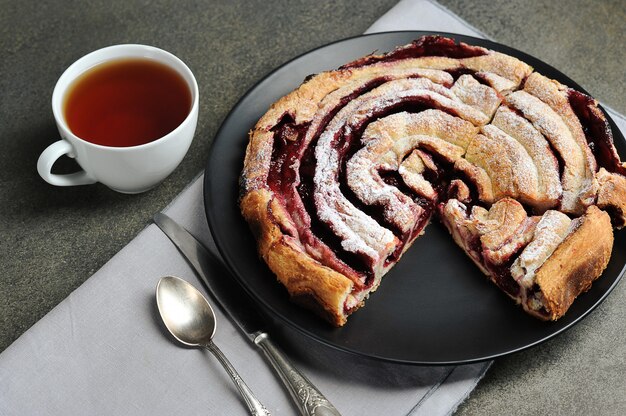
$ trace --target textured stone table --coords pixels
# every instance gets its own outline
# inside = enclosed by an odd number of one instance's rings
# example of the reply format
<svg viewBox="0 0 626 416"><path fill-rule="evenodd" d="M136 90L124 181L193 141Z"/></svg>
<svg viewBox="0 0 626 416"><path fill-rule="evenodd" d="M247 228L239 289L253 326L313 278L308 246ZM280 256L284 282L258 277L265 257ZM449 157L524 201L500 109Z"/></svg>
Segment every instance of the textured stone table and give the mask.
<svg viewBox="0 0 626 416"><path fill-rule="evenodd" d="M396 0L321 2L272 1L168 2L76 1L50 2L1 0L0 5L0 145L0 352L98 269L146 225L154 213L162 209L204 167L212 137L229 110L246 90L273 68L303 52L332 41L362 33L374 21L395 4ZM68 188L51 187L40 179L34 167L41 150L58 138L49 103L55 82L65 68L82 55L106 45L135 42L156 45L181 57L195 73L200 87L200 119L194 143L180 167L159 187L144 194L132 196L114 193L102 185ZM626 414L626 308L623 301L626 289L623 282L598 309L572 330L536 348L498 360L460 410L458 414ZM541 58L573 78L596 97L622 113L626 113L625 75L626 59L626 4L622 1L534 1L516 2L487 0L460 2L446 0L441 2L494 39ZM76 169L72 161L63 159L55 169L60 173Z"/></svg>

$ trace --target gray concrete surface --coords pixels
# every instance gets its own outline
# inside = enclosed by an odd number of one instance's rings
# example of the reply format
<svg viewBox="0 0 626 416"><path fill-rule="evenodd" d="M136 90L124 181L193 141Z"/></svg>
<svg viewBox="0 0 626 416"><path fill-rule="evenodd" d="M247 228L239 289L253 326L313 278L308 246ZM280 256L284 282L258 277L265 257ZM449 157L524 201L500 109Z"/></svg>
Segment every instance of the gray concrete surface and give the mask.
<svg viewBox="0 0 626 416"><path fill-rule="evenodd" d="M91 275L140 231L204 166L212 138L226 114L242 94L267 72L298 54L331 41L360 34L397 0L349 1L169 1L22 1L0 0L0 142L0 352ZM195 140L183 163L162 185L147 193L133 196L118 194L100 185L70 188L55 188L41 181L34 168L41 150L58 138L49 104L55 81L69 64L89 51L112 44L129 42L152 44L170 51L182 58L195 73L200 87L200 119ZM498 360L459 411L459 415L592 414L626 414L626 308L623 301L626 287L622 282L604 304L574 329L536 348ZM539 57L566 73L603 102L626 114L626 52L626 4L622 1L461 1L442 0L443 4L498 41ZM64 159L56 168L59 173L74 170L73 162Z"/></svg>

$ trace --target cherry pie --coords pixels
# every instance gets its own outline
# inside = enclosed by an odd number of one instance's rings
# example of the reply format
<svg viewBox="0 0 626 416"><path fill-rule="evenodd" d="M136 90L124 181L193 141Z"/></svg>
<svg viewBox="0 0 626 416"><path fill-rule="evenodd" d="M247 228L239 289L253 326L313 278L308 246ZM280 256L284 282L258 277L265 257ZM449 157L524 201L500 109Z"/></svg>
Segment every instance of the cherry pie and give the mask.
<svg viewBox="0 0 626 416"><path fill-rule="evenodd" d="M257 239L260 255L294 299L339 327L359 307L434 217L443 223L459 246L494 283L532 315L549 321L561 318L578 295L587 290L608 264L613 244L613 227L620 228L626 223L626 168L615 150L610 127L594 99L546 77L515 57L437 36L427 36L383 55L369 55L336 69L309 77L299 88L274 103L251 131L241 178L241 210Z"/></svg>

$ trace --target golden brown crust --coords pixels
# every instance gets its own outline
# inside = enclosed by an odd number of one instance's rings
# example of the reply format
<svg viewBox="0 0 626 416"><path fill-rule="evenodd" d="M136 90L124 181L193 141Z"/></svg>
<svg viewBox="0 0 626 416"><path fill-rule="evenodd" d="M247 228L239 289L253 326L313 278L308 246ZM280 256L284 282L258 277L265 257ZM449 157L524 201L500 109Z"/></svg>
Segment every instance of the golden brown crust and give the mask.
<svg viewBox="0 0 626 416"><path fill-rule="evenodd" d="M344 308L347 298L352 291L353 284L349 279L333 270L322 265L304 254L295 243L287 238L283 238L270 247L265 259L271 270L278 276L279 280L287 289L294 299L305 295L312 298L327 312L327 316L334 325L339 326L343 325L347 319Z"/></svg>
<svg viewBox="0 0 626 416"><path fill-rule="evenodd" d="M502 247L520 228L527 219L527 214L521 204L515 200L510 198L504 198L495 203L488 212L483 214L484 216L478 221L477 225L480 235L480 239L484 249L494 251Z"/></svg>
<svg viewBox="0 0 626 416"><path fill-rule="evenodd" d="M532 73L533 68L525 63L513 57L497 52L492 52L485 55L469 58L463 60L463 65L482 74L493 74L498 78L486 76L486 80L499 92L506 92L515 88L526 78Z"/></svg>
<svg viewBox="0 0 626 416"><path fill-rule="evenodd" d="M267 161L271 158L273 143L273 133L269 131L256 131L250 133L250 139L246 151L244 162L244 169L240 177L240 185L242 193L251 192L265 187L270 165Z"/></svg>
<svg viewBox="0 0 626 416"><path fill-rule="evenodd" d="M292 297L297 298L305 295L314 299L326 312L326 318L335 325L340 326L344 324L346 319L344 307L347 296L351 293L353 285L352 281L343 275L322 265L303 252L301 247L294 238L283 234L272 214L271 206L273 199L270 192L266 190L257 190L244 195L240 203L242 214L248 222L257 240L258 252L281 283L285 286Z"/></svg>
<svg viewBox="0 0 626 416"><path fill-rule="evenodd" d="M610 219L608 214L594 206L590 206L584 216L579 219L579 224L565 239L536 273L535 280L542 294L548 310L548 319L555 320L564 315L576 297L590 288L593 281L599 277L608 264L611 254L613 243L613 233Z"/></svg>

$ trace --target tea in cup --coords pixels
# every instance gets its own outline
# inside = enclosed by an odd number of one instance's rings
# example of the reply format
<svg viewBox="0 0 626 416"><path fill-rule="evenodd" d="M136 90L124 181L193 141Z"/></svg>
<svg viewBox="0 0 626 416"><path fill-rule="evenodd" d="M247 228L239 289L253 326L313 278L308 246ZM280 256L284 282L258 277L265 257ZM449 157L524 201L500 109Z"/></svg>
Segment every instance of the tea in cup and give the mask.
<svg viewBox="0 0 626 416"><path fill-rule="evenodd" d="M108 47L93 52L79 59L64 72L56 84L52 98L53 114L62 139L49 146L40 156L37 167L42 178L53 185L62 186L82 185L100 182L114 190L125 193L138 193L151 189L163 180L179 165L189 148L197 125L199 100L197 83L191 71L180 59L165 51L151 46L128 44ZM53 165L62 154L75 158L83 170L76 173L63 175L50 173Z"/></svg>

